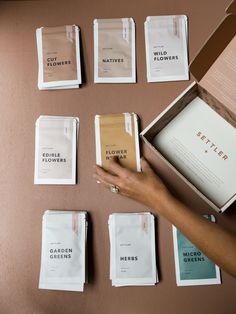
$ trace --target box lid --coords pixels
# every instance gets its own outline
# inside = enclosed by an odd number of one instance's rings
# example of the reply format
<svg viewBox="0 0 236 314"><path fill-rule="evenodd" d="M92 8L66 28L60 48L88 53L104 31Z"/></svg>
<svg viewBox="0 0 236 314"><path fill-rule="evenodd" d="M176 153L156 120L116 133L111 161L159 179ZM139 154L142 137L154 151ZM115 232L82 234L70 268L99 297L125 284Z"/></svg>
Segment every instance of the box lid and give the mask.
<svg viewBox="0 0 236 314"><path fill-rule="evenodd" d="M227 13L229 13L220 23L216 29L207 40L203 46L197 54L193 60L190 65L190 71L195 78L199 82L206 73L211 66L216 60L236 34L236 1L233 1L230 5L226 10Z"/></svg>
<svg viewBox="0 0 236 314"><path fill-rule="evenodd" d="M235 127L236 125L236 12L236 1L233 1L225 11L228 13L205 43L196 56L190 65L190 71L201 86L218 100L222 109L221 115L229 118L225 119Z"/></svg>
<svg viewBox="0 0 236 314"><path fill-rule="evenodd" d="M230 4L226 9L226 13L228 14L233 13L231 14L236 14L236 1L234 0L230 3Z"/></svg>

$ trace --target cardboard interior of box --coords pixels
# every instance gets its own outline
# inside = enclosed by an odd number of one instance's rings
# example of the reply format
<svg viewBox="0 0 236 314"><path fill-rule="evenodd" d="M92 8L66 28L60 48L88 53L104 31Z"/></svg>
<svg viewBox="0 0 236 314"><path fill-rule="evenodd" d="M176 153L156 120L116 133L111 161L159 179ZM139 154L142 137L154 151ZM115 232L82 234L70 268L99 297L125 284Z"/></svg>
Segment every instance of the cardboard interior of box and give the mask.
<svg viewBox="0 0 236 314"><path fill-rule="evenodd" d="M227 92L228 87L226 83L224 92L224 86L220 89L221 95L216 96L209 92L205 87L206 78L209 79L208 74L209 69L213 66L216 61L221 63L221 56L230 42L235 44L236 24L236 3L234 0L226 11L227 15L214 32L206 42L189 67L191 72L198 82L193 83L166 108L141 134L142 139L147 143L149 147L153 150L196 192L213 208L219 212L223 212L227 208L235 201L236 195L233 196L224 206L220 208L204 195L175 168L152 144L153 137L157 134L197 96L201 98L207 104L235 128L236 126L236 106L226 102L222 96ZM236 85L236 67L233 76L233 80L231 79L231 84Z"/></svg>
<svg viewBox="0 0 236 314"><path fill-rule="evenodd" d="M209 74L209 70L213 67L215 62L222 63L222 67L224 67L225 57L223 53L230 44L232 45L232 40L235 48L236 42L235 36L236 34L236 2L233 1L226 11L228 14L219 25L207 41L194 59L190 65L190 71L192 74L202 87L210 93L209 88L209 84L206 84L206 79L211 80L211 78ZM215 96L213 97L218 100L218 104L214 105L210 100L209 105L223 117L227 121L235 127L236 127L236 94L234 94L234 98L232 101L233 105L231 107L226 98L220 96L228 93L227 89L229 88L226 84L220 86L220 92L213 88L211 94ZM236 69L234 69L234 77L229 78L232 84L234 84L232 89L235 89L236 81L235 75ZM232 62L232 67L236 66ZM230 74L227 72L226 76ZM208 103L208 99L206 99L207 104ZM212 81L212 86L214 83Z"/></svg>

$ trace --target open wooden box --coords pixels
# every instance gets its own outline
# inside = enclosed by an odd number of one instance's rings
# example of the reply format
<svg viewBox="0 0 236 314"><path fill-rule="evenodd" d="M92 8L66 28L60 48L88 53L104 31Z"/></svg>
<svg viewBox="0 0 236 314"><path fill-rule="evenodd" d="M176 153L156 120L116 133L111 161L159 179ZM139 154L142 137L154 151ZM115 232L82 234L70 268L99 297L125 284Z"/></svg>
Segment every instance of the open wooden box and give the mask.
<svg viewBox="0 0 236 314"><path fill-rule="evenodd" d="M199 97L228 123L233 126L232 131L235 135L236 119L236 29L236 3L234 0L226 10L227 15L210 37L194 59L190 66L190 70L197 81L193 83L180 95L154 120L140 133L141 137L149 147L171 167L191 188L213 208L219 212L224 212L236 199L236 177L233 183L235 186L234 194L221 206L216 205L213 201L183 175L152 143L154 137L174 118L195 98ZM236 171L236 162L233 170ZM231 144L236 147L236 142Z"/></svg>

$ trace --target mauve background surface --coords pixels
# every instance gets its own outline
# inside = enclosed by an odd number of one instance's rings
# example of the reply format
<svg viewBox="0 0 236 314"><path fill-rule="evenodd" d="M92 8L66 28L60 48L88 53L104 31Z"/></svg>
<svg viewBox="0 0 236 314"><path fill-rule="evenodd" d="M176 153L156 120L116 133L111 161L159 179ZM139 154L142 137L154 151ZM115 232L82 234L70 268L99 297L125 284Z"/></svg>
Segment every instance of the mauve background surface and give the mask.
<svg viewBox="0 0 236 314"><path fill-rule="evenodd" d="M138 287L112 288L109 278L109 244L107 222L109 214L113 212L143 211L148 209L135 202L110 193L97 184L92 176L95 159L94 130L94 114L133 111L137 112L141 119L141 129L148 125L190 82L161 83L146 84L146 73L143 23L147 15L176 14L187 14L189 18L189 55L191 60L223 17L225 9L230 0L200 0L196 1L182 0L147 0L143 1L131 0L107 0L53 1L0 1L0 135L1 139L0 172L1 217L0 224L0 314L7 314L91 314L95 313L108 314L150 314L154 313L167 314L232 314L236 312L236 281L222 270L222 286L177 287L175 281L172 233L171 224L159 216L157 223L157 246L160 283L154 287ZM67 209L86 210L90 213L89 240L89 281L84 293L50 291L38 289L41 243L41 217L45 209ZM39 114L79 116L81 124L79 139L78 168L79 184L72 186L33 186L34 156L34 125ZM38 91L37 86L37 61L35 31L36 27L68 24L77 23L81 29L84 75L82 88L77 90L53 91ZM93 80L93 18L133 17L136 23L137 40L137 84L106 84L94 85ZM164 178L174 194L199 213L212 213L214 212L169 169L143 145L143 153L146 157ZM218 223L231 230L235 230L236 212L234 203L223 216L215 214Z"/></svg>

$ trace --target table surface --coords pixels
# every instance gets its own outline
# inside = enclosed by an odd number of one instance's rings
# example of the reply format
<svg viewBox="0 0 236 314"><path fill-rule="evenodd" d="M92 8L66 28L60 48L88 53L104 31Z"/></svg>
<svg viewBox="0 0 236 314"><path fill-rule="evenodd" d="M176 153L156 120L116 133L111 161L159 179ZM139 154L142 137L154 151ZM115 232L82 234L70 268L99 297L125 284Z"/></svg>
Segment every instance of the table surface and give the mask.
<svg viewBox="0 0 236 314"><path fill-rule="evenodd" d="M157 218L157 246L160 283L153 287L135 287L113 288L109 279L109 243L107 223L109 214L113 212L131 212L148 210L146 207L133 201L111 193L96 183L92 176L95 159L94 115L98 114L131 111L137 112L141 119L141 129L148 125L173 99L189 85L190 81L147 84L146 79L145 48L144 41L144 23L146 16L153 15L186 14L189 18L189 56L191 60L224 16L224 10L231 0L200 0L196 1L182 0L147 0L143 1L131 0L95 0L59 1L0 1L0 132L1 141L0 172L1 217L0 222L0 314L67 314L71 313L88 314L98 313L105 314L183 314L187 313L216 314L234 314L236 307L236 281L222 270L222 286L177 287L175 281L174 260L171 224L161 217ZM38 289L41 247L41 218L45 209L60 209L87 210L90 215L89 238L89 282L83 293L42 290ZM33 184L35 120L41 115L71 115L80 117L80 126L78 160L79 183L74 186L37 186ZM37 86L37 58L35 28L42 26L51 26L77 23L81 29L83 70L83 87L75 90L51 91L38 91ZM93 84L93 18L133 17L136 24L137 72L137 84ZM214 213L211 209L157 157L143 144L142 153L164 179L175 195L199 213ZM235 203L223 215L215 214L219 224L231 230L235 230L236 216Z"/></svg>

